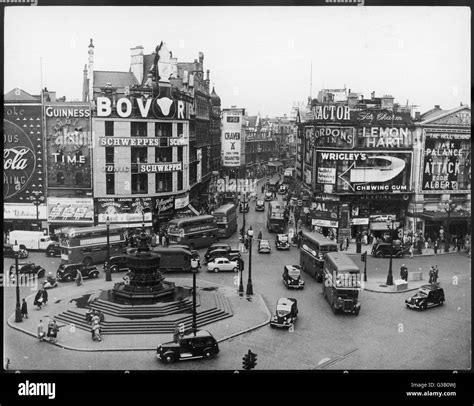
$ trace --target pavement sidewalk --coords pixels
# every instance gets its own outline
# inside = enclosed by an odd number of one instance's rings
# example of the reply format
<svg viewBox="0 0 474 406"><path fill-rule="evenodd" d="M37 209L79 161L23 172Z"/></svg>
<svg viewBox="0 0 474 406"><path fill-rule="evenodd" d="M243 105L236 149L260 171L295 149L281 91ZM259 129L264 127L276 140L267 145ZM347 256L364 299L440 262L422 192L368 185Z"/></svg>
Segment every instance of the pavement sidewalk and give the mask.
<svg viewBox="0 0 474 406"><path fill-rule="evenodd" d="M238 296L237 287L228 287L197 279L197 295L205 294L207 290L216 290L228 300L231 305L233 316L204 326L201 329L209 330L219 342L226 340L268 324L271 314L262 297L257 294L247 297L246 295ZM49 320L56 315L69 309L77 309L76 302L86 301L91 297L99 295L101 291L111 289L118 281L116 277L111 283L101 280L84 281L83 285L78 286L74 283L64 283L57 287L49 290L49 300L47 305L40 310L36 310L32 303L36 292L26 298L29 310L29 318L17 324L13 313L6 322L10 327L36 338L38 322L41 318L46 332ZM172 334L141 334L103 335L102 342L92 341L90 332L77 328L73 324L57 323L63 326L58 333L58 340L54 345L71 350L84 351L146 351L155 350L158 345L173 339ZM168 277L167 280L175 282L177 286L191 287L193 283L189 279ZM46 339L45 344L52 344Z"/></svg>

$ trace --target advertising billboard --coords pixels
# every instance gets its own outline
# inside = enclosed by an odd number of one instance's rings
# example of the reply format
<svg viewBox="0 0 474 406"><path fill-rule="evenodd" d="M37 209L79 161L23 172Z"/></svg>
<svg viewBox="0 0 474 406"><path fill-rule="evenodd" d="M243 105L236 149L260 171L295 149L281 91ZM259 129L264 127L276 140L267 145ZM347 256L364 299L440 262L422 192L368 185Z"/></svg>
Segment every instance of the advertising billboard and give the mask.
<svg viewBox="0 0 474 406"><path fill-rule="evenodd" d="M47 103L44 108L46 135L46 157L48 169L48 188L75 189L92 189L91 176L91 152L92 148L91 127L91 110L89 103L66 102L64 103Z"/></svg>
<svg viewBox="0 0 474 406"><path fill-rule="evenodd" d="M4 173L3 196L4 202L13 203L26 203L31 192L41 192L45 197L45 170L46 164L43 151L42 108L40 104L17 104L4 104L4 119L3 123L4 133Z"/></svg>
<svg viewBox="0 0 474 406"><path fill-rule="evenodd" d="M411 178L412 152L397 153L365 150L354 152L332 151L317 151L317 165L318 171L317 184L322 190L326 184L333 185L336 193L379 193L383 192L404 193L411 191ZM335 176L330 175L335 172Z"/></svg>
<svg viewBox="0 0 474 406"><path fill-rule="evenodd" d="M310 141L310 148L318 147L319 148L342 148L351 149L354 147L355 133L355 127L336 126L326 125L319 126L305 126L305 139Z"/></svg>
<svg viewBox="0 0 474 406"><path fill-rule="evenodd" d="M471 190L471 147L470 134L456 134L430 131L426 130L423 154L422 181L421 188L422 192L430 193L465 192Z"/></svg>
<svg viewBox="0 0 474 406"><path fill-rule="evenodd" d="M48 197L48 223L61 223L65 222L70 223L94 223L94 206L92 198L58 198Z"/></svg>
<svg viewBox="0 0 474 406"><path fill-rule="evenodd" d="M152 198L148 197L149 198L99 198L95 199L96 211L99 223L106 223L108 217L111 223L139 223L134 225L140 225L144 218L145 222L150 222L152 219Z"/></svg>
<svg viewBox="0 0 474 406"><path fill-rule="evenodd" d="M237 167L241 165L240 156L241 158L241 140L242 118L242 112L224 111L223 114L222 126L223 126L221 139L222 157L222 165L226 167Z"/></svg>

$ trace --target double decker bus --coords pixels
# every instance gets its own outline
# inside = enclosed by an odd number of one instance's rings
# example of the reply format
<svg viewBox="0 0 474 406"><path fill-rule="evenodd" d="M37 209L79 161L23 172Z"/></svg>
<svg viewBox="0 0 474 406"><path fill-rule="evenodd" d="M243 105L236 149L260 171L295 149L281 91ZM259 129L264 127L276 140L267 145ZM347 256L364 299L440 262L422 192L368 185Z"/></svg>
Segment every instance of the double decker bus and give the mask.
<svg viewBox="0 0 474 406"><path fill-rule="evenodd" d="M188 218L176 219L171 220L168 224L168 233L170 244L179 244L188 245L192 249L207 247L218 240L218 230L216 218L212 215L201 215Z"/></svg>
<svg viewBox="0 0 474 406"><path fill-rule="evenodd" d="M83 263L87 266L94 264L104 263L107 257L108 252L107 245L107 233L109 236L109 247L110 256L122 254L126 246L123 227L111 225L108 231L106 226L101 225L94 227L90 227L70 228L64 232L60 241L61 257L61 263Z"/></svg>
<svg viewBox="0 0 474 406"><path fill-rule="evenodd" d="M288 184L290 184L295 180L296 176L296 168L286 168L284 172L284 182Z"/></svg>
<svg viewBox="0 0 474 406"><path fill-rule="evenodd" d="M283 204L278 201L270 201L268 206L267 215L267 227L268 231L272 232L283 233L285 229L284 207Z"/></svg>
<svg viewBox="0 0 474 406"><path fill-rule="evenodd" d="M344 252L330 252L326 254L324 264L324 282L322 287L323 295L330 305L334 313L343 312L351 313L358 315L360 310L359 291L361 287L361 276L360 271L356 264Z"/></svg>
<svg viewBox="0 0 474 406"><path fill-rule="evenodd" d="M213 216L216 218L218 230L218 236L221 238L228 238L237 231L237 216L235 204L229 203L221 206L214 211Z"/></svg>
<svg viewBox="0 0 474 406"><path fill-rule="evenodd" d="M273 192L277 193L279 189L279 180L269 180L271 181L267 182L267 191L272 192Z"/></svg>
<svg viewBox="0 0 474 406"><path fill-rule="evenodd" d="M303 231L301 236L300 253L300 265L304 271L314 277L319 283L323 278L324 256L329 252L337 252L337 243L328 239L321 234L315 232Z"/></svg>

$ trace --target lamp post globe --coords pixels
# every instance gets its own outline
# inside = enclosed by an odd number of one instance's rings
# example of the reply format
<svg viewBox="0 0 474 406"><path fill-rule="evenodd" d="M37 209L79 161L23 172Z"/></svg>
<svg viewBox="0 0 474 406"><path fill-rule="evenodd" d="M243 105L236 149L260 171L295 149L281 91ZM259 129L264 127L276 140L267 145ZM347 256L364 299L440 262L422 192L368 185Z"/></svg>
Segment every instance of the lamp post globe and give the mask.
<svg viewBox="0 0 474 406"><path fill-rule="evenodd" d="M20 283L19 278L19 271L18 260L19 252L20 248L16 240L13 248L15 255L15 264L16 286L16 299L15 318L15 322L22 322L23 320L21 312L20 295L20 291L19 287Z"/></svg>

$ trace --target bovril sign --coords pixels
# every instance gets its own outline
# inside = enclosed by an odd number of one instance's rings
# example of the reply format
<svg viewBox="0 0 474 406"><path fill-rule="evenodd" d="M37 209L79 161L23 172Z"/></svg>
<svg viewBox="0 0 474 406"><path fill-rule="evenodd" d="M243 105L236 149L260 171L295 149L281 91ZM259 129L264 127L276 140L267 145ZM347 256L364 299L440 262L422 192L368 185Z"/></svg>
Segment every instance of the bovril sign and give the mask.
<svg viewBox="0 0 474 406"><path fill-rule="evenodd" d="M147 99L137 98L132 101L130 98L119 98L114 107L112 104L112 100L107 97L101 96L96 99L97 113L98 117L110 117L114 111L119 117L126 118L137 114L143 118L165 118L186 119L185 114L185 102L181 100L176 100L166 97L158 97L153 99L149 98Z"/></svg>

